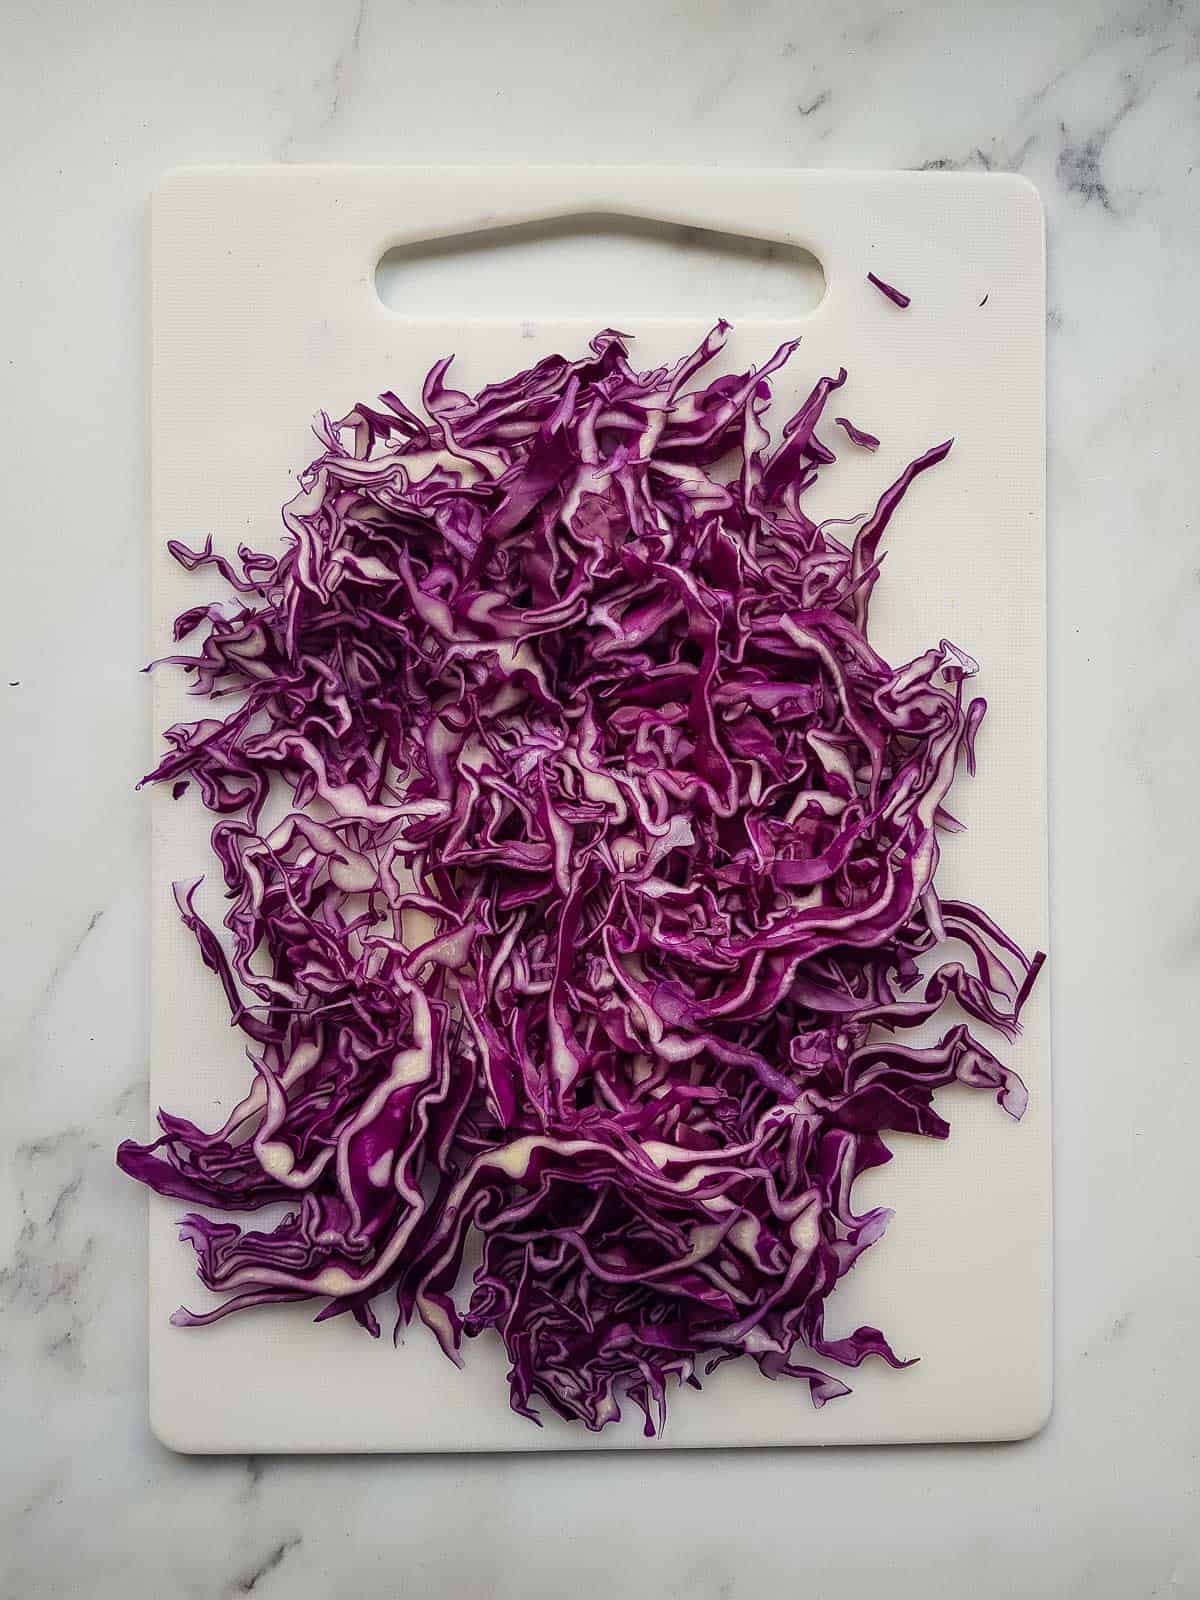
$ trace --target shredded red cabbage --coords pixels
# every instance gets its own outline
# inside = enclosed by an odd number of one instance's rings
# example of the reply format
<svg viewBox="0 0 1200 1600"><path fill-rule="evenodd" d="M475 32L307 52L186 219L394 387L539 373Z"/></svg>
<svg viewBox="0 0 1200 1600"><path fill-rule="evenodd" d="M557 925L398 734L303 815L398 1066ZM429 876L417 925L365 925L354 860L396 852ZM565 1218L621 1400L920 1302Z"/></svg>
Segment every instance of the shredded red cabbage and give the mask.
<svg viewBox="0 0 1200 1600"><path fill-rule="evenodd" d="M871 271L867 275L867 280L879 290L884 296L901 309L907 308L911 302L911 297L885 281Z"/></svg>
<svg viewBox="0 0 1200 1600"><path fill-rule="evenodd" d="M833 419L835 424L841 427L853 443L872 452L878 449L880 442L879 438L873 434L856 426L853 422L843 416L837 416Z"/></svg>
<svg viewBox="0 0 1200 1600"><path fill-rule="evenodd" d="M161 1110L159 1139L120 1146L119 1166L158 1191L212 1212L288 1203L285 1217L260 1232L192 1211L181 1225L217 1307L172 1319L193 1326L256 1305L317 1298L378 1334L373 1301L390 1291L402 1325L419 1316L457 1362L462 1338L494 1330L508 1348L512 1408L536 1421L536 1404L600 1430L631 1400L661 1430L668 1386L745 1355L767 1375L803 1378L816 1406L849 1390L818 1363L902 1362L873 1326L835 1337L823 1325L829 1291L886 1228L888 1210L853 1211L855 1177L888 1160L887 1130L947 1137L932 1094L953 1080L987 1090L1019 1118L1025 1088L959 1020L926 1049L897 1040L948 1002L1009 1038L1038 967L981 910L937 895L938 832L957 828L945 805L960 757L970 766L984 702L963 693L975 664L947 641L894 668L866 638L881 538L912 480L948 454L948 441L911 463L845 544L802 507L820 467L836 459L815 431L838 376L821 378L772 446L766 426L770 376L794 351L786 343L759 370L700 381L724 339L724 323L674 366L635 372L622 335L602 331L581 360L554 357L472 396L448 386L446 359L424 380L422 416L392 393L317 428L321 449L285 510L282 555L170 548L188 569L215 567L238 598L185 611L175 639L208 629L195 655L174 655L213 714L167 729L168 751L148 780L199 789L229 898L224 941L197 914L194 885L176 887L179 912L223 990L255 1073L247 1094L215 1132ZM271 790L291 793L284 821L265 821ZM482 1258L461 1300L467 1244Z"/></svg>

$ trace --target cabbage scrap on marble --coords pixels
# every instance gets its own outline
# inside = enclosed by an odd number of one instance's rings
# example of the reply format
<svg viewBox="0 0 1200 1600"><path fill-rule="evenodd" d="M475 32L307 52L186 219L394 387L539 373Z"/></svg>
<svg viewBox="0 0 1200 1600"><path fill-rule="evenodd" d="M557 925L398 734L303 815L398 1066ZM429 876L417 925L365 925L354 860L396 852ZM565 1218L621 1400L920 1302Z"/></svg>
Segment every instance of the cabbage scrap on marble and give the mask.
<svg viewBox="0 0 1200 1600"><path fill-rule="evenodd" d="M887 1132L948 1136L933 1093L953 1080L988 1091L1016 1119L1026 1090L973 1030L974 1023L1011 1039L1039 966L977 906L937 894L939 835L959 829L947 804L960 764L971 770L984 701L965 692L975 663L947 640L892 666L867 636L883 536L909 487L950 452L944 441L909 464L868 515L815 523L804 496L837 458L817 428L846 372L822 377L772 439L770 378L796 351L791 341L757 369L706 379L728 331L724 322L673 365L638 371L624 336L607 329L574 361L555 355L472 396L449 385L449 358L428 372L417 411L394 393L316 426L320 449L283 512L282 554L169 547L185 568L216 572L229 593L183 612L173 633L196 651L176 654L207 714L166 729L166 753L148 779L204 804L229 905L220 937L195 908L197 882L176 885L178 908L243 1037L252 1074L244 1098L213 1132L162 1109L155 1141L120 1145L119 1166L159 1192L197 1207L180 1224L216 1305L172 1318L189 1327L278 1302L322 1301L316 1321L347 1314L378 1336L377 1308L390 1299L398 1330L419 1318L456 1362L466 1336L503 1339L512 1409L537 1422L539 1406L597 1431L635 1406L649 1435L664 1428L668 1390L743 1356L768 1377L801 1379L817 1406L850 1391L833 1369L900 1360L876 1327L827 1332L826 1303L837 1283L886 1229L888 1209L853 1210L855 1178L889 1160ZM932 1047L904 1041L949 1004L956 1018ZM275 1206L261 1229L219 1216ZM852 446L874 448L876 437L837 417Z"/></svg>

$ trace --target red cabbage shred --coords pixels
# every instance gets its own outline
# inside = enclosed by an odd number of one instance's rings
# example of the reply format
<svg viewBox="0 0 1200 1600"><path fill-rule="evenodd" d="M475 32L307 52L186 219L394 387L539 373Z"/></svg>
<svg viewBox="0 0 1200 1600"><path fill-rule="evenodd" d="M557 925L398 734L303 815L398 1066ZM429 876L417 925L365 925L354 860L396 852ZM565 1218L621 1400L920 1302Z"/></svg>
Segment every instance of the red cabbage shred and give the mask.
<svg viewBox="0 0 1200 1600"><path fill-rule="evenodd" d="M771 443L769 377L796 348L786 344L758 370L703 380L727 333L724 322L674 366L635 371L624 336L604 330L574 362L555 355L472 396L448 386L448 359L428 373L418 413L393 393L316 427L321 448L285 509L282 554L170 548L188 570L213 568L234 595L178 617L176 641L208 629L194 654L175 655L210 714L166 729L167 752L147 781L193 787L215 819L210 841L229 899L220 937L195 910L196 883L175 888L180 914L221 986L254 1072L244 1098L213 1132L162 1110L155 1142L121 1144L119 1166L160 1193L196 1206L181 1222L214 1308L174 1314L187 1327L274 1302L320 1301L317 1320L347 1313L374 1335L385 1295L401 1327L419 1318L458 1362L463 1338L494 1332L507 1348L512 1409L537 1422L539 1406L598 1431L632 1405L660 1432L669 1389L738 1356L806 1384L816 1406L850 1391L828 1366L904 1365L876 1327L827 1333L826 1298L887 1225L889 1210L853 1210L855 1177L889 1159L888 1132L948 1136L933 1093L953 1080L985 1090L1019 1118L1025 1089L972 1030L976 1023L1011 1038L1038 965L973 904L938 897L939 834L958 829L945 805L960 762L971 768L984 701L965 694L975 664L946 640L893 667L867 639L882 537L910 484L951 449L942 442L913 462L844 540L805 513L805 494L835 455L815 431L844 372L822 378ZM286 1213L260 1230L211 1216L282 1204ZM949 1003L955 1017L932 1047L903 1041Z"/></svg>
<svg viewBox="0 0 1200 1600"><path fill-rule="evenodd" d="M866 279L885 297L900 309L907 309L911 303L911 297L894 286L879 277L874 272L869 272Z"/></svg>

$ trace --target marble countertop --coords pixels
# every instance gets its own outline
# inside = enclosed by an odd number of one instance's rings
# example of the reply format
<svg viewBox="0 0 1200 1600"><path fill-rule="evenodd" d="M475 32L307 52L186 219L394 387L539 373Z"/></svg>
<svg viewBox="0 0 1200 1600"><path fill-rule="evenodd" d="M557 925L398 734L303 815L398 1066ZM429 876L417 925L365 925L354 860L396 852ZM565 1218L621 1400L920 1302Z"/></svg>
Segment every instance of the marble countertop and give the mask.
<svg viewBox="0 0 1200 1600"><path fill-rule="evenodd" d="M0 496L9 618L3 633L5 942L0 1085L0 1597L379 1596L753 1600L766 1595L1164 1597L1200 1595L1200 1386L1194 1356L1200 1311L1200 1232L1190 1178L1199 1090L1200 898L1193 817L1200 778L1194 704L1200 564L1195 511L1200 254L1200 7L1193 1L956 6L709 0L661 4L459 0L213 0L202 6L14 0L0 20L0 118L6 241L0 256L0 392L7 460ZM1045 1432L1020 1446L509 1458L182 1459L153 1442L145 1423L144 1197L112 1173L114 1144L145 1116L145 805L130 789L150 742L144 679L143 220L146 195L166 166L195 161L465 160L489 159L1022 170L1041 188L1049 224L1053 988L1056 1017L1057 1407Z"/></svg>

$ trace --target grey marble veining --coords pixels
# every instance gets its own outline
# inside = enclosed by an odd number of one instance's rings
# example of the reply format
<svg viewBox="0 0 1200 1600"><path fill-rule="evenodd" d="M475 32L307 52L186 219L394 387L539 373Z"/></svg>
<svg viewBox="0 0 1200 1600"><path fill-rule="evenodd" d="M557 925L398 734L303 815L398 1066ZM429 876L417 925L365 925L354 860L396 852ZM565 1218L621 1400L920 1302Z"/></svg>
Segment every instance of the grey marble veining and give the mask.
<svg viewBox="0 0 1200 1600"><path fill-rule="evenodd" d="M0 17L0 91L7 244L0 254L0 392L7 460L0 496L8 605L2 641L5 993L0 1035L0 1597L235 1596L678 1597L743 1600L774 1593L1170 1597L1200 1594L1197 1325L1200 1320L1200 1236L1189 1177L1196 1122L1200 889L1194 824L1200 555L1195 512L1200 251L1200 8L1194 3L914 6L698 0L661 6L358 0L35 6L20 0ZM144 1118L145 809L131 788L149 750L143 635L142 205L161 169L186 160L589 160L1022 170L1042 189L1050 237L1050 473L1058 1385L1052 1425L1027 1446L639 1458L185 1460L154 1444L144 1422L144 1199L110 1167L114 1143Z"/></svg>

